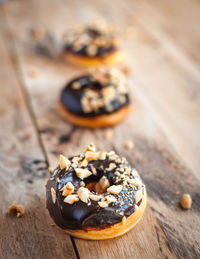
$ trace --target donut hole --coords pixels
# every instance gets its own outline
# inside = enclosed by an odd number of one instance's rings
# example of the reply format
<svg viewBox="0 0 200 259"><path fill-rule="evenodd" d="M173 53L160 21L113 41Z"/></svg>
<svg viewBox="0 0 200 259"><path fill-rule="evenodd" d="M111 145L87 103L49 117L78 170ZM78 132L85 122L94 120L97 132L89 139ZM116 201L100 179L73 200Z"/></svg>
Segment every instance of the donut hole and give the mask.
<svg viewBox="0 0 200 259"><path fill-rule="evenodd" d="M92 192L96 192L98 194L102 194L107 192L107 189L110 185L108 178L106 176L102 176L98 182L97 181L91 182L86 185L86 188Z"/></svg>
<svg viewBox="0 0 200 259"><path fill-rule="evenodd" d="M98 182L91 182L89 183L85 186L90 192L96 192L95 187Z"/></svg>

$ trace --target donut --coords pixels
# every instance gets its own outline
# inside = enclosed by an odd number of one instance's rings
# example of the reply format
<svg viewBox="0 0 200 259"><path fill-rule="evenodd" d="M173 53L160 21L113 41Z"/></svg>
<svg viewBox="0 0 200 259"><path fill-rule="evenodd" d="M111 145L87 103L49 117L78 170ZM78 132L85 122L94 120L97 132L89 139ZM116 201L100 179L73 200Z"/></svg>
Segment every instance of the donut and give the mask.
<svg viewBox="0 0 200 259"><path fill-rule="evenodd" d="M60 98L58 104L58 108L61 114L64 118L70 122L79 126L90 127L90 128L114 126L120 122L128 115L131 110L131 107L129 93L129 86L125 74L119 69L114 68L110 69L101 68L87 74L78 77L70 81L64 88L61 93Z"/></svg>
<svg viewBox="0 0 200 259"><path fill-rule="evenodd" d="M95 23L93 24L82 27L82 26L66 34L65 36L64 57L67 61L73 64L73 65L86 67L103 65L112 65L120 62L123 58L123 54L119 47L119 41L116 37L112 28L104 23Z"/></svg>
<svg viewBox="0 0 200 259"><path fill-rule="evenodd" d="M74 237L91 240L98 240L109 239L123 235L134 227L138 223L142 216L146 206L146 189L136 169L131 167L125 158L121 158L113 151L109 152L99 151L97 152L94 145L89 144L84 153L78 156L67 158L62 155L60 157L60 164L51 174L46 186L46 202L47 208L51 217L57 225L66 233Z"/></svg>

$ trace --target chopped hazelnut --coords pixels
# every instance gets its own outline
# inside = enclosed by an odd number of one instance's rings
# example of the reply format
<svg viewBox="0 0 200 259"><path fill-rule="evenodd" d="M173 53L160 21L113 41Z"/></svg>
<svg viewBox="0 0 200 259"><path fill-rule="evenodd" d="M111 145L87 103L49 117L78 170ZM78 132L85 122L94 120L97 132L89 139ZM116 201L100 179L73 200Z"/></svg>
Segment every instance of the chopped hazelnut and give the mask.
<svg viewBox="0 0 200 259"><path fill-rule="evenodd" d="M134 197L135 198L135 202L136 204L141 200L143 196L142 191L142 189L139 189L136 193Z"/></svg>
<svg viewBox="0 0 200 259"><path fill-rule="evenodd" d="M139 208L138 205L135 204L134 209L136 212Z"/></svg>
<svg viewBox="0 0 200 259"><path fill-rule="evenodd" d="M90 168L92 172L95 176L97 174L97 170L96 169L92 164Z"/></svg>
<svg viewBox="0 0 200 259"><path fill-rule="evenodd" d="M113 194L117 194L121 192L122 188L122 185L114 185L110 186L107 190L109 192Z"/></svg>
<svg viewBox="0 0 200 259"><path fill-rule="evenodd" d="M80 179L82 179L86 178L92 174L92 172L87 169L77 168L75 168L76 174Z"/></svg>
<svg viewBox="0 0 200 259"><path fill-rule="evenodd" d="M64 196L66 196L73 193L74 191L74 185L70 182L68 182L64 187L62 194Z"/></svg>
<svg viewBox="0 0 200 259"><path fill-rule="evenodd" d="M72 195L68 195L64 200L65 203L72 204L79 201L78 195L76 194L70 194Z"/></svg>
<svg viewBox="0 0 200 259"><path fill-rule="evenodd" d="M68 170L68 168L71 164L71 163L65 156L61 155L60 156L60 168L61 170L65 168L67 168Z"/></svg>
<svg viewBox="0 0 200 259"><path fill-rule="evenodd" d="M116 164L114 163L110 163L108 168L106 168L106 171L111 171L116 168Z"/></svg>
<svg viewBox="0 0 200 259"><path fill-rule="evenodd" d="M99 195L89 194L89 198L95 201L97 201L102 197Z"/></svg>
<svg viewBox="0 0 200 259"><path fill-rule="evenodd" d="M107 153L108 158L109 157L115 155L116 155L114 151L111 151Z"/></svg>
<svg viewBox="0 0 200 259"><path fill-rule="evenodd" d="M85 154L85 158L89 161L96 160L98 157L98 153L89 151L88 150Z"/></svg>
<svg viewBox="0 0 200 259"><path fill-rule="evenodd" d="M98 159L101 160L105 160L106 158L106 153L102 151L98 152Z"/></svg>
<svg viewBox="0 0 200 259"><path fill-rule="evenodd" d="M91 56L95 56L97 53L98 49L96 45L91 44L90 46L89 44L86 50L88 55Z"/></svg>
<svg viewBox="0 0 200 259"><path fill-rule="evenodd" d="M51 188L51 194L53 203L55 204L56 200L56 192L54 188L52 186Z"/></svg>
<svg viewBox="0 0 200 259"><path fill-rule="evenodd" d="M88 202L89 196L89 190L88 189L84 187L80 187L78 190L78 192L77 192L80 199L82 201L86 203Z"/></svg>
<svg viewBox="0 0 200 259"><path fill-rule="evenodd" d="M87 151L96 152L96 148L94 144L89 144L86 148L86 153Z"/></svg>
<svg viewBox="0 0 200 259"><path fill-rule="evenodd" d="M126 169L125 167L125 173L129 175L130 175L131 171L131 168L127 167Z"/></svg>
<svg viewBox="0 0 200 259"><path fill-rule="evenodd" d="M124 95L120 95L119 98L119 102L122 104L126 102L126 97Z"/></svg>
<svg viewBox="0 0 200 259"><path fill-rule="evenodd" d="M80 50L81 50L82 46L82 43L79 41L75 41L73 44L73 49L76 53L77 52Z"/></svg>
<svg viewBox="0 0 200 259"><path fill-rule="evenodd" d="M112 138L113 136L113 130L111 129L106 129L105 132L105 137L107 140Z"/></svg>
<svg viewBox="0 0 200 259"><path fill-rule="evenodd" d="M108 203L104 201L100 201L102 202L98 202L99 206L103 208L108 207Z"/></svg>
<svg viewBox="0 0 200 259"><path fill-rule="evenodd" d="M13 215L17 216L15 217L19 217L23 216L23 215L25 211L24 206L20 204L14 204L8 207L8 214Z"/></svg>
<svg viewBox="0 0 200 259"><path fill-rule="evenodd" d="M132 149L134 146L134 142L132 140L128 140L124 143L124 147L127 149Z"/></svg>
<svg viewBox="0 0 200 259"><path fill-rule="evenodd" d="M182 208L186 209L190 209L192 204L192 199L190 195L191 194L183 194L183 195L180 202Z"/></svg>
<svg viewBox="0 0 200 259"><path fill-rule="evenodd" d="M83 180L82 182L81 180L80 185L84 187L85 186L85 182Z"/></svg>
<svg viewBox="0 0 200 259"><path fill-rule="evenodd" d="M76 82L73 82L71 86L73 88L71 89L77 90L81 88L81 85L79 81L74 81Z"/></svg>
<svg viewBox="0 0 200 259"><path fill-rule="evenodd" d="M103 97L106 102L109 102L113 100L116 94L116 91L114 87L112 86L108 86L102 89L102 93Z"/></svg>
<svg viewBox="0 0 200 259"><path fill-rule="evenodd" d="M87 167L88 163L88 160L87 159L84 159L82 162L81 160L80 167Z"/></svg>
<svg viewBox="0 0 200 259"><path fill-rule="evenodd" d="M81 105L83 109L84 112L86 113L90 113L92 110L92 108L87 98L86 97L82 97L81 101Z"/></svg>
<svg viewBox="0 0 200 259"><path fill-rule="evenodd" d="M138 179L128 179L127 182L131 185L135 187L140 186L141 183L140 182Z"/></svg>

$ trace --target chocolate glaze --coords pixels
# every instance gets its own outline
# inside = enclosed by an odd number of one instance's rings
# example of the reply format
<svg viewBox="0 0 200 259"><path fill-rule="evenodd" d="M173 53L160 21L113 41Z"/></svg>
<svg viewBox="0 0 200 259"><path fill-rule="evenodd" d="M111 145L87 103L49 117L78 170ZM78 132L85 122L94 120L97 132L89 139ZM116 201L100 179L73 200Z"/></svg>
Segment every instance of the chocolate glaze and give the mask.
<svg viewBox="0 0 200 259"><path fill-rule="evenodd" d="M75 51L73 48L73 44L67 44L64 48L65 50L71 53L79 56L86 57L95 58L93 57L88 56L87 51L88 44L87 46L87 44L83 45L83 46L79 51ZM112 45L104 47L98 47L97 53L96 53L95 57L103 58L104 57L116 51L118 51L117 50L116 46ZM87 33L94 39L102 34L97 30L89 28L88 28L86 32Z"/></svg>
<svg viewBox="0 0 200 259"><path fill-rule="evenodd" d="M92 227L96 229L102 229L117 223L121 221L122 217L118 212L124 212L124 215L127 217L132 214L135 210L135 201L133 196L135 195L136 191L132 191L130 195L130 187L123 189L118 195L114 195L118 200L114 203L110 203L108 207L104 208L99 207L98 202L90 199L90 204L85 203L80 200L71 205L64 202L64 198L61 190L66 183L71 182L74 184L75 192L81 187L81 182L82 180L77 177L73 168L66 172L65 169L61 170L58 166L52 174L47 184L46 193L47 199L46 204L50 214L54 221L57 225L64 229L83 229L87 230L88 227ZM106 159L107 160L101 160L90 161L87 168L90 169L92 165L97 169L97 174L84 179L86 185L91 182L98 182L101 177L105 175L108 179L111 185L115 184L119 184L122 182L116 182L116 177L113 170L109 172L106 171L105 168L109 167L110 160ZM51 193L51 187L53 187L56 192L56 200L55 204L53 203ZM139 201L137 205L140 205L141 201ZM108 192L102 195L108 195ZM136 178L140 178L138 174Z"/></svg>
<svg viewBox="0 0 200 259"><path fill-rule="evenodd" d="M117 51L116 47L112 46L108 46L110 47L99 47L96 55L94 56L97 57L102 58L115 52L116 51ZM87 47L87 45L83 46L79 51L76 51L74 50L72 45L66 45L65 47L65 51L69 52L75 55L77 55L81 57L89 57L86 51ZM93 56L91 57L90 55L90 58L94 58Z"/></svg>
<svg viewBox="0 0 200 259"><path fill-rule="evenodd" d="M92 81L90 76L89 75L86 75L79 77L69 82L61 92L60 101L65 108L72 113L79 116L84 117L93 117L106 114L110 114L129 104L130 100L128 94L125 95L125 103L121 104L118 99L115 99L111 104L113 109L111 112L107 111L104 106L101 108L96 112L93 111L89 113L85 113L82 108L81 103L81 99L86 89L95 89L96 91L100 91L104 86L97 81ZM72 84L76 81L81 84L81 88L76 90L72 88Z"/></svg>

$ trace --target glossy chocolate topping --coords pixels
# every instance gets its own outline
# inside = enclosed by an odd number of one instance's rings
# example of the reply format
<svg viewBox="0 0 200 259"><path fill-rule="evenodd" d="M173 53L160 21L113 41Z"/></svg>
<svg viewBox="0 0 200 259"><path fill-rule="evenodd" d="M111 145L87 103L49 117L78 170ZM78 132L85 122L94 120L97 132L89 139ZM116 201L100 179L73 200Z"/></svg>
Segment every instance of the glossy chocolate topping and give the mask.
<svg viewBox="0 0 200 259"><path fill-rule="evenodd" d="M93 117L106 114L110 114L113 112L117 111L121 108L128 105L130 101L128 93L124 94L124 98L123 102L120 102L120 98L116 94L116 96L110 103L110 109L108 110L105 104L97 110L90 110L92 111L86 113L83 108L81 101L84 96L86 91L89 89L93 90L96 93L101 97L102 95L102 89L108 86L108 84L104 85L97 80L95 80L89 75L85 75L75 79L68 83L62 91L61 93L60 100L61 103L67 110L76 115L84 117ZM73 86L72 88L74 82L78 82L80 84L80 88L78 89L73 89Z"/></svg>
<svg viewBox="0 0 200 259"><path fill-rule="evenodd" d="M65 169L61 170L58 166L52 174L47 184L46 192L47 198L47 208L55 223L63 229L86 229L90 227L97 229L105 228L121 221L124 215L127 217L133 213L141 203L142 198L136 203L135 196L138 191L143 193L143 187L140 177L136 171L134 171L134 179L135 179L141 182L140 186L134 188L127 184L123 183L123 177L116 176L115 171L124 163L116 163L116 168L110 171L106 170L112 162L107 155L105 160L93 160L88 163L87 169L91 171L93 167L96 168L96 175L93 174L83 180L78 177L73 167L71 167L67 170ZM82 185L84 181L86 188L88 183L98 182L102 176L106 176L109 181L110 186L123 184L122 190L119 194L112 194L116 199L116 201L109 203L107 207L103 208L99 206L98 202L91 199L86 203L79 199L79 201L72 204L64 203L64 197L62 192L65 185L70 182L74 185L75 194ZM56 199L52 200L51 188L53 187L56 193ZM102 199L111 194L106 191L101 195ZM98 194L93 191L92 190L91 193ZM129 165L125 164L123 165L127 167Z"/></svg>

